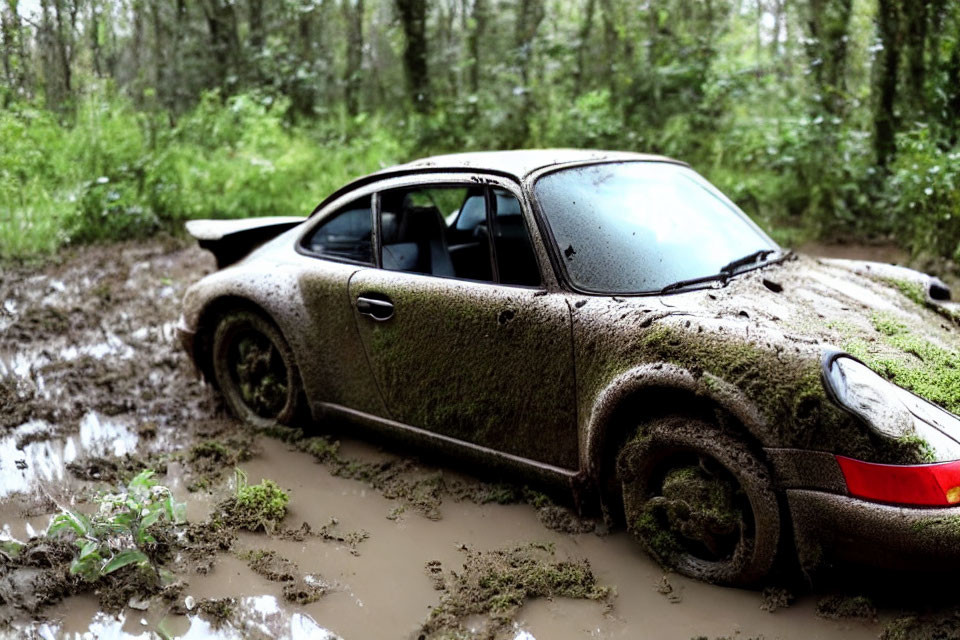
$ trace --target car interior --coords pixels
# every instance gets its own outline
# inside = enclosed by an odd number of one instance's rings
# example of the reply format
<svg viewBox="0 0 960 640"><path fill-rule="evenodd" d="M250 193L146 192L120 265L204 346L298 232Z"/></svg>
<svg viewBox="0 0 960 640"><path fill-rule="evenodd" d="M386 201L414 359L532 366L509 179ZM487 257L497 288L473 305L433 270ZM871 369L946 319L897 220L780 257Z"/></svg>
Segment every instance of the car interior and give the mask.
<svg viewBox="0 0 960 640"><path fill-rule="evenodd" d="M382 265L384 269L479 281L537 287L542 281L519 200L509 191L481 186L452 187L406 188L387 190L380 193L380 226ZM305 241L305 247L314 252L362 262L372 262L370 197L365 197L346 206L315 230Z"/></svg>
<svg viewBox="0 0 960 640"><path fill-rule="evenodd" d="M491 210L488 222L486 187L442 187L434 188L395 189L381 193L381 227L383 268L481 281L498 281L505 284L536 286L541 281L530 238L525 226L520 203L514 195L503 189L489 189ZM497 267L497 274L492 273L494 261Z"/></svg>

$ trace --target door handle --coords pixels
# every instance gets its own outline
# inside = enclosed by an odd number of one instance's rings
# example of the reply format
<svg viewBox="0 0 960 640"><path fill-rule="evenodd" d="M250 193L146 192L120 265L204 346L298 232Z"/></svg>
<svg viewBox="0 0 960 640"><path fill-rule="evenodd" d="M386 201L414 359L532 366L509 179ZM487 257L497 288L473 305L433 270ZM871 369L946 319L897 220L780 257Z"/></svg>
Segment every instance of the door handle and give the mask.
<svg viewBox="0 0 960 640"><path fill-rule="evenodd" d="M378 321L382 321L389 320L394 314L394 305L388 300L377 299L364 296L359 296L356 302L356 310L362 315L366 315Z"/></svg>

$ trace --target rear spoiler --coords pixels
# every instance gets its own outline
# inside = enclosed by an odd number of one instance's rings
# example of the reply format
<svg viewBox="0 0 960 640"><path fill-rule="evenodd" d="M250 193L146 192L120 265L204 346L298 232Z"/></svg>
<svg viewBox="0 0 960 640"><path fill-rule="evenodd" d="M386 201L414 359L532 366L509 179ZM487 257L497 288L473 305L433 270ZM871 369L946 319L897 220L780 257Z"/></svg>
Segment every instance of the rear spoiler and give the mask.
<svg viewBox="0 0 960 640"><path fill-rule="evenodd" d="M218 268L223 268L237 262L263 243L302 223L307 217L295 216L275 216L238 219L200 219L187 221L185 226L188 233L198 241L200 247L209 251L215 256Z"/></svg>

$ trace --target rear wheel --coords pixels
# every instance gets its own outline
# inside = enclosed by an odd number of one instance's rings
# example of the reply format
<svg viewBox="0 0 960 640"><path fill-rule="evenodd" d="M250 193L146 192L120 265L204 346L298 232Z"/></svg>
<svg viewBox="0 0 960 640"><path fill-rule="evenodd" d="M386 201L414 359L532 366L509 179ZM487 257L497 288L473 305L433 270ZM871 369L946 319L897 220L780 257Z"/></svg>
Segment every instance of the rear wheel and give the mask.
<svg viewBox="0 0 960 640"><path fill-rule="evenodd" d="M229 409L239 419L258 427L290 423L301 414L303 404L300 378L291 350L280 332L272 322L260 314L249 311L235 311L225 315L217 326L213 339L212 360L214 376Z"/></svg>
<svg viewBox="0 0 960 640"><path fill-rule="evenodd" d="M773 567L779 545L780 521L778 501L766 468L743 442L703 420L672 417L659 420L641 429L637 436L621 450L617 462L628 529L646 550L663 565L687 576L720 584L747 586L761 580Z"/></svg>

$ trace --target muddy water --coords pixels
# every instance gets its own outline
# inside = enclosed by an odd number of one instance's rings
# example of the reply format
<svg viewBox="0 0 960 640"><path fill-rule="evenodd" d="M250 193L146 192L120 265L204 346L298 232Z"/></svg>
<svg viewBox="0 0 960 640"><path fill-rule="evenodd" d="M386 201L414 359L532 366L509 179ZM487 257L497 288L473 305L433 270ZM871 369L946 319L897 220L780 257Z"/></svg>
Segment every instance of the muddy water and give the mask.
<svg viewBox="0 0 960 640"><path fill-rule="evenodd" d="M167 637L412 638L440 597L424 566L438 560L444 571L461 571L467 549L488 550L532 543L553 543L557 559L587 559L599 583L616 591L608 602L560 599L527 601L502 637L515 639L736 637L853 639L878 637L880 623L823 619L815 616L816 595L801 596L791 607L771 613L761 610L762 598L758 592L719 588L664 574L620 531L571 535L545 528L530 504L478 504L445 496L436 521L399 505L362 481L331 475L329 467L277 440L258 435L252 458L240 464L251 484L268 477L290 492L291 500L284 524L294 530L306 521L315 533L325 527L353 543L311 535L302 541L263 534L242 533L231 550L217 555L209 572L188 571L181 577L188 583L178 601L182 615L168 603L153 601L146 611L128 607L118 615L103 613L93 594L74 595L31 616L20 615L1 633L19 637ZM66 465L95 456L121 461L124 456L182 452L203 439L227 437L240 429L190 376L189 367L177 350L171 329L184 288L213 266L209 257L194 249L156 244L84 250L48 268L14 270L0 275L0 386L0 458L0 537L23 540L42 533L60 507L92 509L91 497L112 485L97 479L81 480ZM251 571L242 555L254 550L272 550L294 563L305 579L328 585L327 594L311 604L295 605L284 600L282 585ZM194 474L186 459L172 460L159 479L188 504L188 520L202 522L220 499L235 490L231 469L198 492L187 491ZM229 621L221 625L186 602L235 598ZM341 437L341 456L366 461L392 457L367 443ZM441 470L448 481L474 482L449 470Z"/></svg>
<svg viewBox="0 0 960 640"><path fill-rule="evenodd" d="M668 597L657 591L665 574L622 533L567 535L545 529L529 505L477 505L471 502L444 502L441 519L436 521L408 511L395 520L386 519L397 504L356 481L332 476L312 458L274 440L262 439L258 457L243 465L251 483L267 476L291 492L292 500L287 522L294 526L307 521L317 530L335 516L341 531L365 530L370 536L356 547L311 539L304 542L274 539L260 534L243 534L233 553L224 555L209 574L192 576L186 593L197 599L231 597L239 599L242 620L217 630L201 616L157 616L129 611L121 620L98 614L95 600L80 596L64 602L61 615L45 627L61 636L108 628L117 637L135 637L152 628L187 637L237 637L239 631L297 638L298 630L344 638L412 638L438 596L424 570L426 562L439 559L445 568L457 570L463 562L463 547L490 549L533 542L553 542L559 557L587 558L601 583L615 586L617 594L609 609L600 603L574 600L534 601L520 610L509 638L688 638L706 636L789 638L876 638L879 627L872 623L830 621L816 617L812 596L773 614L762 611L759 593L709 586L671 575L667 579L674 592ZM331 586L331 591L317 602L301 607L289 607L282 599L279 585L251 572L238 555L252 549L272 549ZM367 445L350 442L347 451L366 459L381 455Z"/></svg>

